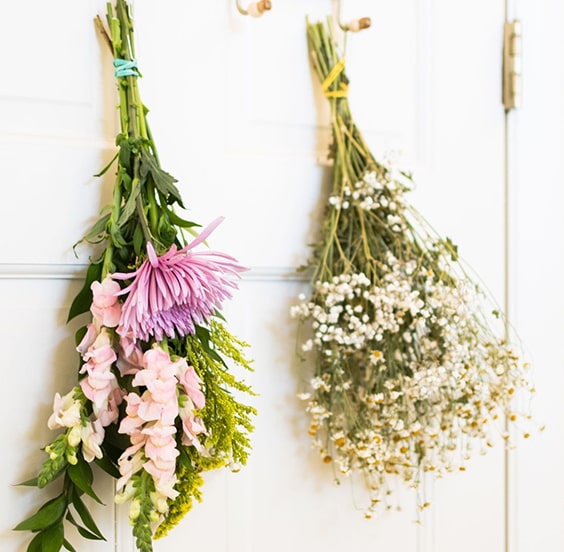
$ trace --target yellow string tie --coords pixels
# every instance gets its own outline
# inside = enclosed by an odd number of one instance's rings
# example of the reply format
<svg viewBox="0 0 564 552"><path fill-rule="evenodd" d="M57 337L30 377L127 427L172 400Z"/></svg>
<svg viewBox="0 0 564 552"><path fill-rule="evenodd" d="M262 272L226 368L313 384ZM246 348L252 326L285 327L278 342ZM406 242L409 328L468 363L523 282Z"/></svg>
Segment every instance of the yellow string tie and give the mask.
<svg viewBox="0 0 564 552"><path fill-rule="evenodd" d="M328 98L342 98L347 97L348 91L348 85L344 82L340 82L339 89L333 90L328 90L340 74L344 71L345 64L345 60L343 57L332 69L327 76L322 84L322 88L324 95Z"/></svg>

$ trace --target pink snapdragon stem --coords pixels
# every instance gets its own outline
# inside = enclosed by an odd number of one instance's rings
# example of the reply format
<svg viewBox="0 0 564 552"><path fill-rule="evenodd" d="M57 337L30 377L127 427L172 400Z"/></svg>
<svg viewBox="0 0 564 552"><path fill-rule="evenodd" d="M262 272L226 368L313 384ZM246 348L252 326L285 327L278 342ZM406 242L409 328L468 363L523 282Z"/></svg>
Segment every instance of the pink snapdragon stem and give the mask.
<svg viewBox="0 0 564 552"><path fill-rule="evenodd" d="M117 421L119 414L118 408L122 401L123 393L111 368L118 358L114 348L111 328L117 326L121 313L121 306L118 300L119 284L108 277L101 282L94 281L91 285L93 300L90 310L93 316L93 322L88 324L86 333L77 348L84 361L79 373L86 375L80 380L80 385L84 394L92 403L94 418L101 422L101 426L105 427ZM96 439L101 432L103 437L103 431L99 430L96 434Z"/></svg>
<svg viewBox="0 0 564 552"><path fill-rule="evenodd" d="M111 276L117 280L133 280L131 284L117 294L126 296L117 330L121 336L147 341L153 336L159 342L166 335L171 338L195 333L195 325L207 321L221 305L224 300L232 297L232 290L238 288L234 278L240 278L240 273L248 269L239 264L234 258L224 253L211 251L197 252L190 251L204 241L215 228L222 222L223 216L214 221L192 242L180 250L174 245L164 254L159 257L151 243L147 243L147 258L136 271L129 273L116 273Z"/></svg>
<svg viewBox="0 0 564 552"><path fill-rule="evenodd" d="M206 432L203 423L194 414L195 403L201 408L205 405L205 398L200 388L201 381L192 367L188 366L185 358L179 358L173 361L167 352L156 344L143 354L143 367L135 373L132 384L145 389L141 396L131 391L125 398L127 403L126 414L119 426L119 432L130 436L131 446L125 450L118 461L121 476L117 484L118 491L127 486L132 476L143 469L151 475L155 483L157 508L164 513L166 509L166 498L175 498L179 494L174 488L176 481L176 459L179 454L176 444L176 418L180 415L183 422L183 443L201 448L197 435ZM182 412L179 410L178 395L184 395ZM191 421L194 426L187 429L186 419Z"/></svg>

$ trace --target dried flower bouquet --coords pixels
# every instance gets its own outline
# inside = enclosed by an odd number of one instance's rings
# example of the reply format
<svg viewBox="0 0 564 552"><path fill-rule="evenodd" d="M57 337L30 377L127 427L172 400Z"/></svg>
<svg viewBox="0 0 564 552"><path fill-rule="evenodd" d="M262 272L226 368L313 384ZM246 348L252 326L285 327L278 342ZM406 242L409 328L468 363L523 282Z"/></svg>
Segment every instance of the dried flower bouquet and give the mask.
<svg viewBox="0 0 564 552"><path fill-rule="evenodd" d="M314 69L330 103L332 139L330 154L333 164L332 190L325 207L320 241L315 244L307 267L313 272L311 295L292 307L292 315L300 321L300 336L308 328L308 335L300 339L302 351L315 356L315 372L307 391L301 394L310 417L309 434L324 463L332 463L337 479L356 473L364 478L369 495L365 516L392 505L388 496L399 480L419 489L424 473L440 475L453 470L464 470L473 450L487 450L500 432L507 439L503 420L529 419L526 407L531 388L527 378L527 367L504 338L497 337L490 323L497 315L484 308L485 296L464 270L451 240L439 238L406 198L412 184L410 175L374 158L352 117L347 96L348 86L344 58L338 53L330 24L307 23L308 44ZM517 411L515 396L520 395L524 411ZM428 504L419 493L420 507Z"/></svg>

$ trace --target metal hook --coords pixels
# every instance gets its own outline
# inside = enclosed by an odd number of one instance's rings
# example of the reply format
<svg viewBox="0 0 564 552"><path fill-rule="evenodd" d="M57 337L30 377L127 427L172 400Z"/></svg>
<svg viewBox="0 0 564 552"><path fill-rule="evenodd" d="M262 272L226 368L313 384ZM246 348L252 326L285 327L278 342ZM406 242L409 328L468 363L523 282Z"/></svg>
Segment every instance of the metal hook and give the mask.
<svg viewBox="0 0 564 552"><path fill-rule="evenodd" d="M240 5L240 0L236 0L237 10L243 15L249 15L253 17L259 17L263 15L267 11L271 10L272 4L270 0L261 0L257 2L252 2L246 10Z"/></svg>
<svg viewBox="0 0 564 552"><path fill-rule="evenodd" d="M369 28L371 25L371 19L368 17L364 17L350 21L349 23L343 23L341 19L341 0L337 0L337 21L339 26L343 31L358 32L365 29Z"/></svg>

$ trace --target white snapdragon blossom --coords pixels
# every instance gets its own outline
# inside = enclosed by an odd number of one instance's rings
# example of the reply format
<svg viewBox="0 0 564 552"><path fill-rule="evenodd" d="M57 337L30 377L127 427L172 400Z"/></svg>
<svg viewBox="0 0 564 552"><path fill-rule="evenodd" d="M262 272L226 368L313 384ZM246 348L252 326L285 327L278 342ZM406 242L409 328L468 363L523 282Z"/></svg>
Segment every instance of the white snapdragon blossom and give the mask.
<svg viewBox="0 0 564 552"><path fill-rule="evenodd" d="M81 420L80 410L81 406L80 401L74 398L75 388L62 397L59 393L55 394L53 405L53 412L48 421L48 426L51 430L64 427L68 429L80 424Z"/></svg>

